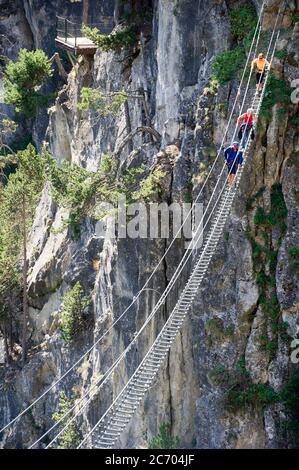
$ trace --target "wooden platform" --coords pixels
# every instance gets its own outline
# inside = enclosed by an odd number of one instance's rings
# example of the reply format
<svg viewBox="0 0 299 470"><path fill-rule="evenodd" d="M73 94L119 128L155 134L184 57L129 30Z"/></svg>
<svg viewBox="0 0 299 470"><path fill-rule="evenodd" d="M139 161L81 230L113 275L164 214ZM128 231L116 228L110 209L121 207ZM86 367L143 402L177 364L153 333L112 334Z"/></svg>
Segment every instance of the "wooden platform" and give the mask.
<svg viewBox="0 0 299 470"><path fill-rule="evenodd" d="M87 38L84 37L70 38L65 39L60 37L55 38L56 47L64 49L77 55L77 54L90 55L94 55L97 49L97 47L92 41Z"/></svg>

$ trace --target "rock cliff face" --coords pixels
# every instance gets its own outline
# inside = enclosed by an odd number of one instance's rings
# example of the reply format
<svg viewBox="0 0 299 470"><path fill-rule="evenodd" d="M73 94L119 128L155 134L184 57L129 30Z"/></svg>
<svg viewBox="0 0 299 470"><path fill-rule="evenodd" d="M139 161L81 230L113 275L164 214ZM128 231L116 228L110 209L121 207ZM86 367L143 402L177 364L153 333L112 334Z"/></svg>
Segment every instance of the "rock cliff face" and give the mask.
<svg viewBox="0 0 299 470"><path fill-rule="evenodd" d="M256 141L222 240L192 309L157 379L121 440L121 447L146 447L149 439L157 434L162 421L170 421L172 434L179 436L183 447L212 448L261 448L288 447L288 437L282 426L286 418L281 404L256 405L232 410L226 402L227 386L224 376L235 371L238 364L247 370L249 384L268 384L277 392L287 379L290 363L290 339L284 339L278 326L283 320L289 324L287 334L294 337L299 316L299 289L289 250L299 245L298 214L298 168L299 136L295 105L283 114L279 105L275 105L271 118L260 123ZM100 87L106 91L146 89L147 105L152 123L162 137L161 149L146 136L135 136L133 153L126 147L120 156L123 167L145 165L149 169L160 158L164 159L167 174L163 197L168 202L182 202L187 194L194 200L199 192L205 175L217 153L238 85L237 80L214 91L209 84L212 57L231 46L230 9L245 2L230 0L226 1L156 0L152 5L151 32L132 54L97 51L93 60L79 58L49 114L49 124L46 137L55 159L78 163L93 172L98 168L103 155L118 148L126 131L125 114L120 111L116 119L109 116L96 119L93 113L77 111L82 86ZM0 426L10 420L34 398L38 396L111 326L137 294L167 248L169 240L129 239L101 239L100 222L87 218L82 221L79 239L74 240L70 229L59 231L65 212L52 200L49 188L45 186L31 234L29 287L31 347L28 362L21 370L1 367L2 384ZM77 399L105 372L127 346L150 313L158 296L167 285L184 251L183 243L178 241L169 253L146 291L106 338L68 377L61 388ZM12 10L9 2L1 2L5 29L15 23L18 46L40 47L51 53L53 48L55 11L68 2L23 1ZM112 393L116 396L143 356L173 306L177 293L174 294L130 353L107 387L95 398L77 420L84 434L94 425L110 402ZM2 441L3 447L26 447L50 427L58 402L58 386L7 432ZM87 313L87 326L74 345L65 344L57 327L57 315L64 295L78 280L93 299ZM287 58L275 58L274 67L281 77L298 78L299 48L298 23L294 26L291 17L298 13L298 2L292 2L284 18L285 29L278 48L288 50ZM275 193L286 207L284 229L278 224L258 224L255 215L258 207L268 214L276 210ZM264 290L277 297L279 314L275 319L276 330L261 301ZM129 106L132 129L146 124L144 110L138 101L131 99ZM280 1L269 1L263 25L266 30L273 26ZM277 253L276 266L256 250L266 237L269 251ZM220 162L203 194L203 203L207 204L221 168ZM257 280L262 267L268 277L274 273L273 285L264 287ZM176 155L171 144L180 141L180 152ZM102 2L109 14L113 8L112 2ZM9 56L15 58L15 53L5 46ZM259 13L262 2L256 0L255 5ZM90 2L96 16L97 2ZM184 284L183 278L177 285L178 291Z"/></svg>

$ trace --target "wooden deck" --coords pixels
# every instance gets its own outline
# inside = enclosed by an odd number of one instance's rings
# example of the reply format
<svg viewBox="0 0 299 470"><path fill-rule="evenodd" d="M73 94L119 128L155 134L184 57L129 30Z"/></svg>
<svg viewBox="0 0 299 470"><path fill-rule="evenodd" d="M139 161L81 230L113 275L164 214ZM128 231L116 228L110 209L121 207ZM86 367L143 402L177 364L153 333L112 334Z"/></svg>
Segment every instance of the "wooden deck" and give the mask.
<svg viewBox="0 0 299 470"><path fill-rule="evenodd" d="M92 55L96 53L97 47L92 41L85 37L69 38L66 39L61 37L58 37L55 39L56 47L64 49L77 55L78 54L84 54L82 55L88 54Z"/></svg>
<svg viewBox="0 0 299 470"><path fill-rule="evenodd" d="M82 27L82 18L72 18L72 20L56 15L56 37L55 42L57 47L73 53L76 55L80 54L87 55L94 55L98 47L89 39L83 36ZM97 23L88 23L90 27L97 28L103 34L110 34L114 27L114 16L100 16Z"/></svg>

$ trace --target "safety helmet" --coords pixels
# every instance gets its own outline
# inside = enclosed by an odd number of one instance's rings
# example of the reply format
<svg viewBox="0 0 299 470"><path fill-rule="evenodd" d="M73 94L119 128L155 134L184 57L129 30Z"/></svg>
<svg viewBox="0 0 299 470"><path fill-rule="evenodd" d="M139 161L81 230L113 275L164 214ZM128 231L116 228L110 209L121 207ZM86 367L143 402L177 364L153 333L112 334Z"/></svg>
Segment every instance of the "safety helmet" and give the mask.
<svg viewBox="0 0 299 470"><path fill-rule="evenodd" d="M264 54L262 53L261 52L258 56L260 60L261 59L264 58Z"/></svg>
<svg viewBox="0 0 299 470"><path fill-rule="evenodd" d="M247 113L248 114L253 114L254 112L255 111L251 108L248 108Z"/></svg>
<svg viewBox="0 0 299 470"><path fill-rule="evenodd" d="M238 141L234 141L233 144L234 147L239 147L239 142Z"/></svg>

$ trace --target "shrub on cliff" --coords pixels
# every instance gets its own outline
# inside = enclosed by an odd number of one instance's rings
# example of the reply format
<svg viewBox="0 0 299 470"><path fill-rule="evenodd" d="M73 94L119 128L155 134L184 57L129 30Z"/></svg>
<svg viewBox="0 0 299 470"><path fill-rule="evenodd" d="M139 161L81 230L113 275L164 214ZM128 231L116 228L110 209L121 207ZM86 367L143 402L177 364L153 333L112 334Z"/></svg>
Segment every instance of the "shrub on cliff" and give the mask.
<svg viewBox="0 0 299 470"><path fill-rule="evenodd" d="M230 12L231 28L233 34L237 39L242 40L246 39L247 36L252 34L256 26L258 20L255 8L253 5L244 5L234 9Z"/></svg>
<svg viewBox="0 0 299 470"><path fill-rule="evenodd" d="M29 145L25 150L17 152L14 156L10 156L11 160L18 168L5 180L6 184L0 187L0 286L0 327L5 336L7 330L6 326L11 325L12 321L19 320L18 316L20 305L18 298L22 290L22 309L23 331L22 335L23 361L26 357L27 338L28 302L27 286L28 272L27 252L28 239L37 206L45 179L45 171L46 159L44 155L39 155L33 146ZM5 161L9 161L9 157L1 157Z"/></svg>
<svg viewBox="0 0 299 470"><path fill-rule="evenodd" d="M98 112L102 116L106 116L110 114L116 116L122 106L128 99L128 95L124 92L120 92L108 95L104 95L101 91L87 87L82 87L80 95L81 100L78 105L78 109L82 111L86 111L91 110Z"/></svg>
<svg viewBox="0 0 299 470"><path fill-rule="evenodd" d="M82 30L83 34L88 38L103 51L111 51L115 50L117 51L128 47L132 45L136 42L136 35L132 28L126 28L112 33L107 35L101 34L97 28L93 28L83 25Z"/></svg>
<svg viewBox="0 0 299 470"><path fill-rule="evenodd" d="M64 297L60 314L60 328L62 332L63 338L68 342L72 341L83 325L83 314L84 310L88 305L91 300L84 295L84 291L79 281L71 289L67 291Z"/></svg>
<svg viewBox="0 0 299 470"><path fill-rule="evenodd" d="M180 445L179 439L180 438L171 436L170 423L163 422L160 427L159 432L159 434L151 439L149 443L149 448L152 449L178 449Z"/></svg>
<svg viewBox="0 0 299 470"><path fill-rule="evenodd" d="M236 47L235 49L225 51L217 55L213 62L212 67L213 77L222 85L229 81L233 79L244 64L245 58L244 50L240 47Z"/></svg>
<svg viewBox="0 0 299 470"><path fill-rule="evenodd" d="M17 62L9 61L4 72L4 100L6 104L14 105L17 112L23 113L28 116L32 116L36 112L37 108L47 105L51 96L40 92L40 89L47 79L52 76L52 72L51 65L47 56L42 50L30 51L21 48Z"/></svg>
<svg viewBox="0 0 299 470"><path fill-rule="evenodd" d="M73 421L67 428L60 436L58 440L58 449L71 449L75 448L80 444L81 438L77 425ZM55 423L61 423L65 426L69 418L69 417L62 418L73 408L74 404L74 399L69 399L66 395L62 390L59 394L59 400L57 410L52 417Z"/></svg>
<svg viewBox="0 0 299 470"><path fill-rule="evenodd" d="M252 38L253 37L257 22L257 16L254 6L250 5L244 5L234 9L230 13L231 30L235 47L220 53L214 59L212 66L212 73L214 78L222 85L228 82L238 76L238 72L242 70L246 60L246 50L249 49Z"/></svg>

